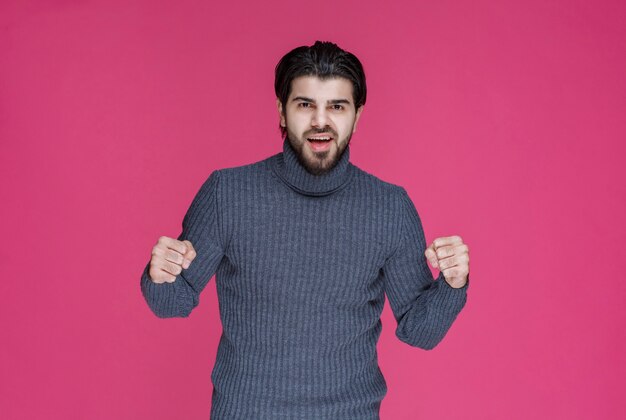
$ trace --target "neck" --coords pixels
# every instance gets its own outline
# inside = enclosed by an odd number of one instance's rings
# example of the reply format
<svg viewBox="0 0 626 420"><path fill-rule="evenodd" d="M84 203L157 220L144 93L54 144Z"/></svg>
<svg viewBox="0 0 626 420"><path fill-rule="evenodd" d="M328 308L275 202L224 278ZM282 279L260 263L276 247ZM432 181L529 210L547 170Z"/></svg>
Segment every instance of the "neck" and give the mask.
<svg viewBox="0 0 626 420"><path fill-rule="evenodd" d="M298 192L305 195L318 196L327 195L339 190L346 186L351 179L354 171L349 161L350 150L350 146L348 145L337 163L330 171L320 175L315 175L311 173L299 162L298 156L286 137L283 142L283 152L276 155L272 158L272 167L276 174L288 185L293 189Z"/></svg>

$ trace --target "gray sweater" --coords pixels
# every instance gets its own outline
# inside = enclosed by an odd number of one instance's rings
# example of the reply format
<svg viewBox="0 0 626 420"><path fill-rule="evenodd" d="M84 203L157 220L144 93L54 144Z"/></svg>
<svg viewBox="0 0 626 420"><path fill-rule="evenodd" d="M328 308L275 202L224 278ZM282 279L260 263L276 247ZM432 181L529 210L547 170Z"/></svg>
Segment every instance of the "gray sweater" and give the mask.
<svg viewBox="0 0 626 420"><path fill-rule="evenodd" d="M214 273L223 329L211 378L213 385L211 419L378 419L381 402L388 390L378 364L376 346L382 327L380 317L386 294L397 323L395 335L408 345L430 350L441 341L466 302L468 284L456 289L448 285L442 274L434 281L424 255L426 245L420 218L404 188L380 180L349 162L350 146L330 173L320 176L309 174L299 162L289 142L285 139L282 152L252 164L213 171L202 185L185 215L179 240L190 240L197 252L197 258L171 283L157 284L150 281L147 264L141 278L141 290L151 310L159 317L187 317L198 304L200 294Z"/></svg>

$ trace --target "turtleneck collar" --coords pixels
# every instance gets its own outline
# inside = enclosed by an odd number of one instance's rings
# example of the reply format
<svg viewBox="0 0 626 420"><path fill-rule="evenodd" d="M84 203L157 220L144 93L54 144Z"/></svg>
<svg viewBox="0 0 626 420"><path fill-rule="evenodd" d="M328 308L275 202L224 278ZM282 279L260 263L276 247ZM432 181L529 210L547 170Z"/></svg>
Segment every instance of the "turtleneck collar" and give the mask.
<svg viewBox="0 0 626 420"><path fill-rule="evenodd" d="M283 144L283 152L275 155L271 162L272 169L286 184L296 191L304 195L319 196L328 195L345 187L352 178L354 171L352 166L349 161L350 149L349 144L334 168L327 173L322 175L314 175L309 172L300 164L295 151L292 147L287 138L285 138Z"/></svg>

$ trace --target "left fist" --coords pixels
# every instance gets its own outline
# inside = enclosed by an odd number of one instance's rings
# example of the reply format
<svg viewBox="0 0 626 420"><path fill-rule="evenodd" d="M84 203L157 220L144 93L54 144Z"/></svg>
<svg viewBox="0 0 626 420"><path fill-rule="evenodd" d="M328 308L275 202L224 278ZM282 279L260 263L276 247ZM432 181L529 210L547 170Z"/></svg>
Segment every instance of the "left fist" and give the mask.
<svg viewBox="0 0 626 420"><path fill-rule="evenodd" d="M432 266L440 270L443 274L445 279L450 286L454 288L460 288L464 286L468 280L469 270L469 251L468 246L463 243L460 236L451 236L447 237L442 237L435 239L429 247L425 251L425 256Z"/></svg>

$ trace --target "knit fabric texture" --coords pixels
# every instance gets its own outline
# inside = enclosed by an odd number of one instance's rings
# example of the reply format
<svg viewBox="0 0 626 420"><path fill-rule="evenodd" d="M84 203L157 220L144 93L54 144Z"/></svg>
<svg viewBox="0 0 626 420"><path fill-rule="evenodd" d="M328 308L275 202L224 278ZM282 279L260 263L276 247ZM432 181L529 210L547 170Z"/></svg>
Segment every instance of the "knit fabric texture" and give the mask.
<svg viewBox="0 0 626 420"><path fill-rule="evenodd" d="M284 140L282 152L248 165L214 170L201 186L184 217L179 240L190 240L198 256L172 283L156 284L149 279L149 261L141 277L141 290L150 309L159 317L188 317L199 302L200 294L215 273L222 330L211 378L213 385L211 419L378 419L381 403L388 389L378 364L376 346L382 327L380 316L387 296L395 319L395 334L404 344L432 350L443 338L466 303L469 281L463 288L452 288L441 275L434 281L424 255L426 244L420 217L404 188L381 180L350 163L350 145L327 175L311 175L300 163L288 140Z"/></svg>

